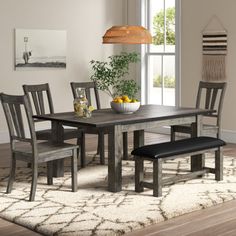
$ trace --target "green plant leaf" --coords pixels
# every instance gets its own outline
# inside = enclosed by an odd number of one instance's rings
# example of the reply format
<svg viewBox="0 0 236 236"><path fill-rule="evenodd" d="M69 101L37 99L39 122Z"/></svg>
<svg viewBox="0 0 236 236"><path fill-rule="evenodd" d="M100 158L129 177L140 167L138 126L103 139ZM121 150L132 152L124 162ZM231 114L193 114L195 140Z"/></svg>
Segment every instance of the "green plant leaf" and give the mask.
<svg viewBox="0 0 236 236"><path fill-rule="evenodd" d="M115 55L109 56L107 62L91 60L90 63L92 67L93 73L90 79L95 82L98 89L103 91L109 94L113 98L118 95L127 95L132 98L135 98L137 92L138 92L139 88L134 80L125 80L124 77L125 75L129 74L129 67L131 63L137 63L140 59L140 54L135 52L129 53L125 52L121 52L119 55Z"/></svg>

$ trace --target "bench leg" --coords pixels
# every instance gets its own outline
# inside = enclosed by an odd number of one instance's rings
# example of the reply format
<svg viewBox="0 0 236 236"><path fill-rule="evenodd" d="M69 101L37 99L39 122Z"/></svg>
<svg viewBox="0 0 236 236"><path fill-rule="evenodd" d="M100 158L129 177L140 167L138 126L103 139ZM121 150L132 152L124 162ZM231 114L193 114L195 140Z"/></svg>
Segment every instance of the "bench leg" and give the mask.
<svg viewBox="0 0 236 236"><path fill-rule="evenodd" d="M191 156L191 172L202 170L204 166L204 155L201 154L197 155Z"/></svg>
<svg viewBox="0 0 236 236"><path fill-rule="evenodd" d="M215 180L219 181L223 180L223 158L222 149L221 147L216 151L215 152Z"/></svg>
<svg viewBox="0 0 236 236"><path fill-rule="evenodd" d="M153 161L153 196L157 197L161 197L162 195L162 160L160 159L158 159Z"/></svg>
<svg viewBox="0 0 236 236"><path fill-rule="evenodd" d="M143 182L144 176L143 168L144 166L144 162L141 158L140 160L139 157L135 157L135 192L143 192L144 190L143 186L141 184L142 180Z"/></svg>

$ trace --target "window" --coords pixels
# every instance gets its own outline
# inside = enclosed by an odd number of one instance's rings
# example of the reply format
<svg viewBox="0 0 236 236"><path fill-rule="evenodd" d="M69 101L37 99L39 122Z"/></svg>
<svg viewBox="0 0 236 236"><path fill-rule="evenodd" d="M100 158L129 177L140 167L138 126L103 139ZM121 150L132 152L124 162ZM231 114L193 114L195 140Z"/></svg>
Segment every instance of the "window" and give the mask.
<svg viewBox="0 0 236 236"><path fill-rule="evenodd" d="M176 10L180 8L175 4L179 4L180 1L176 0L146 0L143 6L144 11L142 11L145 15L143 18L153 37L153 44L144 47L142 51L143 58L145 58L143 61L143 80L144 90L142 93L142 100L149 104L170 105L174 106L178 103L176 97L178 98L178 75L179 67L177 58L178 46L178 34L176 34L178 27L178 17L175 17L180 13Z"/></svg>

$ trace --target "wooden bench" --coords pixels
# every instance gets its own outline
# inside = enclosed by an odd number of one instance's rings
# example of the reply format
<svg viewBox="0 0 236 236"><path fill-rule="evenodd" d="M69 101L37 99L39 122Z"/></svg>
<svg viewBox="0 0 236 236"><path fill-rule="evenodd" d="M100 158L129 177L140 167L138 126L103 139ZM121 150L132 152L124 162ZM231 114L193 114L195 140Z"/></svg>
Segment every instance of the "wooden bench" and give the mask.
<svg viewBox="0 0 236 236"><path fill-rule="evenodd" d="M153 189L153 196L159 197L162 196L162 186L167 184L174 183L179 181L192 179L203 175L206 173L215 173L215 178L218 182L223 179L223 163L222 148L226 143L220 139L211 137L203 137L197 137L175 141L143 146L133 150L131 154L134 155L135 165L135 192L143 192L144 188L149 188ZM215 168L204 167L199 170L193 171L187 174L179 175L171 177L164 179L162 177L162 163L164 160L173 159L185 156L196 156L196 158L209 151L215 151ZM144 166L144 160L148 160L153 161L153 183L144 182L144 174L143 170Z"/></svg>

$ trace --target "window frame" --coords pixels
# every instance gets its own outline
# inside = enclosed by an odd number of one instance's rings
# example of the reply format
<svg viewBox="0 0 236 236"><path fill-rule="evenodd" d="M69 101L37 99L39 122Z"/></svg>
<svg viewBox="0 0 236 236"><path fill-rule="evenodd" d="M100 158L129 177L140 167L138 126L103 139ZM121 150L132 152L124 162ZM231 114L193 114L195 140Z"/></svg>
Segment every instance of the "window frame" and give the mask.
<svg viewBox="0 0 236 236"><path fill-rule="evenodd" d="M175 56L175 106L181 106L181 100L180 96L181 92L181 39L181 0L175 0L175 52L149 52L150 45L142 45L140 48L141 59L140 70L140 81L138 81L141 87L141 93L140 95L142 104L147 104L148 98L148 89L150 85L150 81L147 79L149 75L148 69L148 57L153 55L154 56L165 55L169 56L170 55ZM140 23L142 25L148 28L150 25L150 19L149 15L150 15L149 9L150 0L140 0L139 3ZM163 100L163 92L162 94L162 102Z"/></svg>

